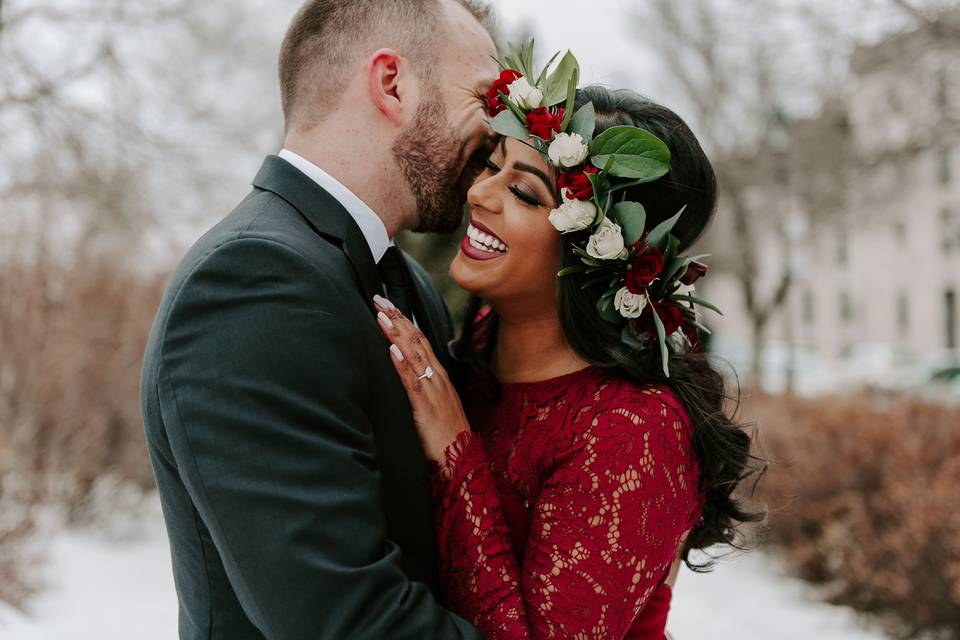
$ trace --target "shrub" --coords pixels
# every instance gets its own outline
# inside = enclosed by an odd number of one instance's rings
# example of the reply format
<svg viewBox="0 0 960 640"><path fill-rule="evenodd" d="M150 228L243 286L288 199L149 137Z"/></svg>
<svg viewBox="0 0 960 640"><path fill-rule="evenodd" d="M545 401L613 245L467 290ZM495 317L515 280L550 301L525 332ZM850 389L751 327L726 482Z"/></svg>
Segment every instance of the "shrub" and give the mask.
<svg viewBox="0 0 960 640"><path fill-rule="evenodd" d="M847 604L891 621L891 630L899 637L960 638L960 429L960 410L907 399L879 403L866 396L808 400L759 397L746 401L742 409L749 418L759 420L764 453L773 460L773 468L759 488L771 509L768 526L771 542L782 548L789 563L805 578L825 585L834 602Z"/></svg>

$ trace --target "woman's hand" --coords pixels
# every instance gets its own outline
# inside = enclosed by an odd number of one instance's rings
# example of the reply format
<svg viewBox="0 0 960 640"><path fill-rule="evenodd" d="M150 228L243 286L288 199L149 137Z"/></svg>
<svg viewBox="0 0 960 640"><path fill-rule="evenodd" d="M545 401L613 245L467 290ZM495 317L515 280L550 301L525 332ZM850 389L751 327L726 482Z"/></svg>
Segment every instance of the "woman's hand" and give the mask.
<svg viewBox="0 0 960 640"><path fill-rule="evenodd" d="M437 359L427 338L401 313L385 298L376 295L374 302L379 311L378 323L382 331L391 342L390 353L392 362L400 377L409 398L415 423L425 452L429 459L442 465L444 452L460 433L470 429L459 398L446 372Z"/></svg>

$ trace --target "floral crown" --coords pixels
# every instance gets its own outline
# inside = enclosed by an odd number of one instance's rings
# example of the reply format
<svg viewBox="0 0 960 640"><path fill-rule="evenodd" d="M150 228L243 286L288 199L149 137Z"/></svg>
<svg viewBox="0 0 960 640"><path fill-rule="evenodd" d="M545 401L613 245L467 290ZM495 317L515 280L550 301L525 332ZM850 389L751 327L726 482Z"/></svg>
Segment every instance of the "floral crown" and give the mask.
<svg viewBox="0 0 960 640"><path fill-rule="evenodd" d="M706 255L690 257L678 255L680 240L671 232L685 209L648 231L644 206L625 200L625 192L616 198L617 192L661 178L670 171L671 153L664 142L646 130L630 126L613 126L595 137L595 109L591 102L574 111L580 64L569 50L550 73L558 52L538 74L533 67L534 41L520 47L510 46L509 55L498 61L502 72L486 94L486 107L494 131L535 147L559 173L557 184L564 202L548 216L554 227L568 238L568 244L578 263L560 270L558 277L583 274L582 290L606 282L608 287L597 302L598 312L605 321L622 326L621 340L632 348L645 349L655 340L659 346L664 374L668 376L669 350L679 352L696 343L696 329L710 333L700 321L697 305L721 313L715 306L693 295L695 282L707 272L706 264L696 261Z"/></svg>

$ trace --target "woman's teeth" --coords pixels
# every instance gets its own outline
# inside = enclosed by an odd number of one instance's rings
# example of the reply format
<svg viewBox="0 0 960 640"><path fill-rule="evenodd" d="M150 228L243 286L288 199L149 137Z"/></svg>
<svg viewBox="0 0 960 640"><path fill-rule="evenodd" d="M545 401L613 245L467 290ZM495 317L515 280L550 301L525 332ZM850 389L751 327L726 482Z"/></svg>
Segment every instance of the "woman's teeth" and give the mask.
<svg viewBox="0 0 960 640"><path fill-rule="evenodd" d="M467 233L471 246L480 250L496 253L505 253L508 247L498 239L491 236L477 229L472 224L468 226Z"/></svg>

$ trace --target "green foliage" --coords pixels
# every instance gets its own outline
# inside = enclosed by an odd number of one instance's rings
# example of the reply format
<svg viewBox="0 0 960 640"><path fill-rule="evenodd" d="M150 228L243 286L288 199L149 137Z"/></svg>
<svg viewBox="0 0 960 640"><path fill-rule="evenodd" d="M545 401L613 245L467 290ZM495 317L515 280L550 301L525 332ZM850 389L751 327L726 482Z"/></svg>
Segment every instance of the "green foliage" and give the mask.
<svg viewBox="0 0 960 640"><path fill-rule="evenodd" d="M625 243L628 247L638 241L643 235L645 229L646 217L646 213L645 209L640 203L626 201L614 204L610 211L610 217L616 221L621 227Z"/></svg>
<svg viewBox="0 0 960 640"><path fill-rule="evenodd" d="M665 376L669 377L669 365L668 367L669 354L666 342L665 328L655 308L652 304L650 308L656 329L658 342L661 355L662 365L663 371Z"/></svg>
<svg viewBox="0 0 960 640"><path fill-rule="evenodd" d="M613 162L609 169L610 175L646 182L655 180L666 174L670 168L670 152L665 143L654 135L644 130L629 126L616 126L606 130L593 140L590 150L592 163L599 168L605 167L612 157Z"/></svg>
<svg viewBox="0 0 960 640"><path fill-rule="evenodd" d="M664 241L666 241L668 236L685 210L685 205L677 214L661 223L648 233L648 242L650 246L656 246L665 249Z"/></svg>
<svg viewBox="0 0 960 640"><path fill-rule="evenodd" d="M491 122L491 127L495 132L508 137L524 140L530 137L530 132L517 118L515 114L510 110L500 112Z"/></svg>
<svg viewBox="0 0 960 640"><path fill-rule="evenodd" d="M614 306L614 299L618 289L610 289L600 297L597 303L597 309L601 317L608 322L616 324L622 322L623 318Z"/></svg>
<svg viewBox="0 0 960 640"><path fill-rule="evenodd" d="M571 134L576 133L580 135L584 141L588 142L592 139L595 128L595 108L591 101L579 109L571 119L569 125L566 131Z"/></svg>
<svg viewBox="0 0 960 640"><path fill-rule="evenodd" d="M567 50L554 72L549 75L541 87L544 95L543 105L548 107L558 104L567 100L571 78L579 78L579 65L573 54Z"/></svg>

